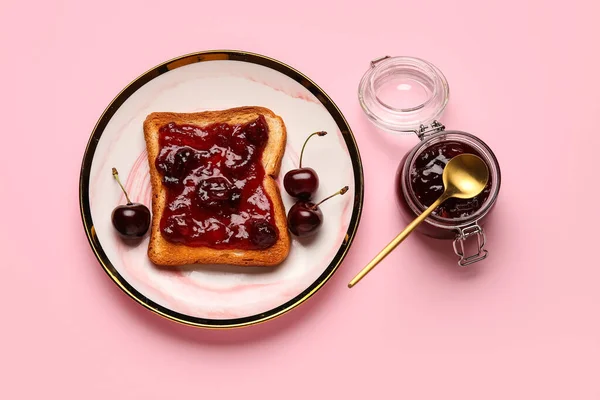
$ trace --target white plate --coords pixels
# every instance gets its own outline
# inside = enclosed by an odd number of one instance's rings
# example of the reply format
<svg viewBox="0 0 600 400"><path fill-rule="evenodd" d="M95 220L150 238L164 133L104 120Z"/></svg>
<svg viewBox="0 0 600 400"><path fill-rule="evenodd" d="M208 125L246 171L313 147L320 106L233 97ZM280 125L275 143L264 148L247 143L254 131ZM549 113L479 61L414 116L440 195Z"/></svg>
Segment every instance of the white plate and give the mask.
<svg viewBox="0 0 600 400"><path fill-rule="evenodd" d="M340 111L326 94L306 76L281 62L260 55L234 51L209 51L187 55L165 62L142 75L125 88L112 102L98 121L85 151L80 180L80 203L84 227L91 245L100 263L114 282L135 300L150 310L175 321L202 327L239 327L268 320L294 308L320 289L338 268L351 244L360 220L363 198L363 174L359 152L351 130ZM297 167L300 150L309 133L322 130L329 132L327 136L312 139L305 151L303 164L316 169L320 179L320 187L313 199L321 199L348 184L350 191L345 195L336 197L323 205L324 222L317 236L307 242L293 239L289 257L279 267L189 266L177 268L160 268L151 263L147 256L148 237L135 247L124 244L115 233L110 216L114 207L126 201L111 174L111 168L116 166L133 202L145 203L151 210L151 191L142 123L148 114L155 111L192 112L230 108L236 106L265 106L281 116L287 128L288 139L278 183L282 189L282 178L287 171ZM293 199L281 190L286 211L294 204Z"/></svg>

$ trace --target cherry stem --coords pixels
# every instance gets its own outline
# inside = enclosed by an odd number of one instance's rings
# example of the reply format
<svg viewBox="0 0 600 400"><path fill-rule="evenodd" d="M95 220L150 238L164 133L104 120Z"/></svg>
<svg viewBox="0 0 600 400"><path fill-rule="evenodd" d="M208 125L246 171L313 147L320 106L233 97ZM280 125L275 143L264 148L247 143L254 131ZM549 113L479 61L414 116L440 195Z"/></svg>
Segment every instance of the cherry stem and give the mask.
<svg viewBox="0 0 600 400"><path fill-rule="evenodd" d="M127 200L127 204L129 205L133 204L132 203L125 189L121 183L119 178L117 169L113 167L112 170L112 172L113 176L121 188Z"/></svg>
<svg viewBox="0 0 600 400"><path fill-rule="evenodd" d="M316 135L320 136L324 136L328 133L325 131L319 131L311 134L305 141L302 147L299 162L299 168L302 168L302 163L303 153L307 143L311 137L315 136Z"/></svg>
<svg viewBox="0 0 600 400"><path fill-rule="evenodd" d="M318 207L320 205L326 201L338 195L342 195L346 193L349 189L349 187L348 186L344 186L342 189L335 193L325 198L318 203L312 206L311 209L316 210Z"/></svg>

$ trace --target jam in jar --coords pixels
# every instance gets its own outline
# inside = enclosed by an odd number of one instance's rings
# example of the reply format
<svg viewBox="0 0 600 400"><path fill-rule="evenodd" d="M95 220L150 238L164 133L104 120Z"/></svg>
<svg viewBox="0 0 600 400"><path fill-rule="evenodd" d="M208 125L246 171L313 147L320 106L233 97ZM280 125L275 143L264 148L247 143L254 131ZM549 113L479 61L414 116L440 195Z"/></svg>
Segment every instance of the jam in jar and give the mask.
<svg viewBox="0 0 600 400"><path fill-rule="evenodd" d="M481 158L481 154L468 144L463 142L449 140L436 143L422 150L411 165L409 171L409 191L413 193L419 208L425 209L435 202L444 193L443 172L448 162L453 158L461 154L467 153L477 155ZM473 198L467 199L452 198L448 199L435 209L431 215L445 219L456 219L469 217L479 210L489 196L493 180L489 178L487 184L481 193ZM400 184L404 183L397 181L396 191L401 190Z"/></svg>
<svg viewBox="0 0 600 400"><path fill-rule="evenodd" d="M371 67L364 75L359 85L359 102L365 114L380 132L398 134L415 134L421 141L400 160L395 177L395 192L401 214L407 224L411 222L431 205L444 191L442 176L446 164L455 156L465 153L477 155L487 164L490 174L488 182L482 193L471 199L448 199L438 207L415 230L432 238L453 240L454 251L459 257L459 265L464 266L481 260L487 257L485 233L483 227L487 217L494 207L500 190L501 176L498 160L490 148L479 138L469 133L455 130L447 130L438 120L448 102L449 88L446 78L436 66L425 60L405 56L392 57L386 56L371 61ZM477 239L477 249L474 254L466 254L465 242L472 239Z"/></svg>
<svg viewBox="0 0 600 400"><path fill-rule="evenodd" d="M487 185L479 195L471 199L448 199L418 226L416 230L430 237L440 239L454 239L457 253L464 247L462 242L471 236L477 236L479 252L472 258L461 254L461 264L471 263L487 254L484 248L485 238L483 227L487 216L494 206L499 192L501 180L499 164L493 152L485 143L475 136L462 131L446 131L428 136L400 161L395 178L395 191L401 214L407 222L412 221L439 197L444 190L441 176L443 168L450 159L458 154L469 153L479 156L487 164L490 174Z"/></svg>

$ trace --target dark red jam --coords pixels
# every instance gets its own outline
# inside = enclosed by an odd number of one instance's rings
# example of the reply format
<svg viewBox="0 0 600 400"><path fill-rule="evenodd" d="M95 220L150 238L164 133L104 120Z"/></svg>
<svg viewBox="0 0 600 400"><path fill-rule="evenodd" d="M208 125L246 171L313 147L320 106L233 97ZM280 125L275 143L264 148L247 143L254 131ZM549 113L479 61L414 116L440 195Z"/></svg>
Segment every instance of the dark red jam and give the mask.
<svg viewBox="0 0 600 400"><path fill-rule="evenodd" d="M476 150L467 144L454 141L436 143L423 151L416 159L410 171L410 182L412 190L418 200L423 206L428 207L441 196L444 191L442 176L444 168L451 158L463 153L468 153L482 156ZM491 178L481 194L471 199L448 199L432 213L438 217L452 219L468 217L480 209L489 196L491 189Z"/></svg>
<svg viewBox="0 0 600 400"><path fill-rule="evenodd" d="M154 163L162 176L162 181L167 193L166 205L160 224L162 235L168 241L193 246L204 246L219 249L266 249L277 241L279 233L274 223L273 204L263 186L264 171L262 156L268 137L268 125L262 115L258 119L243 125L215 124L203 127L170 123L161 127L159 131L159 155Z"/></svg>

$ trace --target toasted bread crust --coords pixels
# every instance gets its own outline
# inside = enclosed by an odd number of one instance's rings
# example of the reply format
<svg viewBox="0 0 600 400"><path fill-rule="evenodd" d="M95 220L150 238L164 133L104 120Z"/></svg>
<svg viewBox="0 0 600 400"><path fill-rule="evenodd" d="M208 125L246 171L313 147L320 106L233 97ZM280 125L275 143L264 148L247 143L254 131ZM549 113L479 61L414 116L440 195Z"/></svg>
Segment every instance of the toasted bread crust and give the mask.
<svg viewBox="0 0 600 400"><path fill-rule="evenodd" d="M145 140L147 149L152 191L152 222L148 252L148 256L153 263L164 266L174 266L190 264L225 264L243 266L276 266L286 259L290 249L290 241L285 210L278 185L275 180L279 173L287 139L287 133L283 120L269 109L261 107L239 107L224 110L189 113L156 112L148 115L143 126ZM160 231L160 222L166 203L166 191L162 183L162 178L155 166L155 160L159 152L158 132L160 127L170 122L203 126L215 123L239 124L248 122L263 114L269 126L269 138L263 153L262 161L265 171L263 186L273 205L274 221L279 231L278 241L268 249L262 250L220 250L207 247L194 247L172 243L164 239Z"/></svg>

